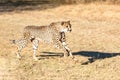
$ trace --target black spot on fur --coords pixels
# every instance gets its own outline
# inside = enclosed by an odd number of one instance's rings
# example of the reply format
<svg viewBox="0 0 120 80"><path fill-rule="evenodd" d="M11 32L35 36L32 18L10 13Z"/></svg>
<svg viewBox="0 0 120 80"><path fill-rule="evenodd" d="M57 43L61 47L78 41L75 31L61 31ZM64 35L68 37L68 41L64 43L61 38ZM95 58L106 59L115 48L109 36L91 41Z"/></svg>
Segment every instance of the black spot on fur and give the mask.
<svg viewBox="0 0 120 80"><path fill-rule="evenodd" d="M36 38L31 38L31 40L30 38L31 42Z"/></svg>

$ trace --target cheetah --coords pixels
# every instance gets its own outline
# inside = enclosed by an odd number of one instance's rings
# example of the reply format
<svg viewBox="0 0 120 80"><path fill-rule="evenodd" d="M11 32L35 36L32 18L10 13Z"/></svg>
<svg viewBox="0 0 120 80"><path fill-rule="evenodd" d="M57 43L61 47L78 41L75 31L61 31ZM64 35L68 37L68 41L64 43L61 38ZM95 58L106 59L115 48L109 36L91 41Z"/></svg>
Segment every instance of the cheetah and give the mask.
<svg viewBox="0 0 120 80"><path fill-rule="evenodd" d="M66 38L65 33L67 32L71 32L72 30L70 21L63 21L59 22L52 22L50 25L46 26L37 26L29 25L31 26L26 26L23 31L23 38L18 40L12 40L12 43L16 44L18 47L18 49L17 54L16 52L18 58L22 58L21 57L20 53L22 49L26 47L29 42L32 42L33 50L33 57L35 60L39 60L38 59L36 55L36 51L38 48L39 41L40 42L42 42L55 45L58 48L64 51L64 57L71 56L69 57L73 57L73 56L70 49L67 45L66 42Z"/></svg>

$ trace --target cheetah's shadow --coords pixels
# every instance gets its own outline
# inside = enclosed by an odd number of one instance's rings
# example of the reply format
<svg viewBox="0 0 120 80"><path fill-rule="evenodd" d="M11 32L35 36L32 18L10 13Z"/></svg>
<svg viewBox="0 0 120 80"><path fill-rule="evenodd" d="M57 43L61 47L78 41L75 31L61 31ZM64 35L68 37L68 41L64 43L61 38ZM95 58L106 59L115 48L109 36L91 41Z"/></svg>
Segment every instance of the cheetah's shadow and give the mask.
<svg viewBox="0 0 120 80"><path fill-rule="evenodd" d="M78 55L82 56L89 57L88 59L89 60L81 64L83 64L84 65L90 63L92 63L99 59L102 59L114 57L120 55L120 53L107 53L103 52L91 51L82 51L78 52L74 52L73 55Z"/></svg>
<svg viewBox="0 0 120 80"><path fill-rule="evenodd" d="M74 57L75 56L79 56L90 57L87 59L89 60L81 64L83 64L84 65L90 63L92 63L99 59L102 59L114 57L120 55L120 53L107 53L103 52L91 51L81 51L77 52L73 52ZM46 55L39 55L42 57L62 57L63 55L63 53L47 52L41 52L45 54Z"/></svg>

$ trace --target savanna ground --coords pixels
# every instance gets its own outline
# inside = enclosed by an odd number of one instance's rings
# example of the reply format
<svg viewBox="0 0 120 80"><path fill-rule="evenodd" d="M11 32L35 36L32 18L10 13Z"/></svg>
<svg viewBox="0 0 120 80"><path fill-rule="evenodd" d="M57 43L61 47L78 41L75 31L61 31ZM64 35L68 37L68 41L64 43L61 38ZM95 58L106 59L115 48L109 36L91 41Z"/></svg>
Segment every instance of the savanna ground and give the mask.
<svg viewBox="0 0 120 80"><path fill-rule="evenodd" d="M90 3L92 4L87 4L67 5L55 6L50 8L42 9L35 9L23 10L19 7L15 10L10 12L6 11L0 12L0 80L120 80L120 46L120 6L116 5L96 4ZM59 50L55 48L42 43L39 45L38 56L40 55L45 59L42 59L38 61L34 61L32 57L32 55L33 51L31 45L33 44L30 44L22 51L21 56L22 54L22 59L20 60L16 58L15 52L17 51L17 47L9 42L11 41L9 40L16 39L20 39L22 36L22 32L24 27L28 25L47 25L51 23L52 22L58 21L62 21L63 20L70 20L72 25L72 29L73 29L71 33L67 33L67 40L68 44L71 49L74 56L77 60L78 61L75 61L69 58L65 60L62 56L62 51Z"/></svg>

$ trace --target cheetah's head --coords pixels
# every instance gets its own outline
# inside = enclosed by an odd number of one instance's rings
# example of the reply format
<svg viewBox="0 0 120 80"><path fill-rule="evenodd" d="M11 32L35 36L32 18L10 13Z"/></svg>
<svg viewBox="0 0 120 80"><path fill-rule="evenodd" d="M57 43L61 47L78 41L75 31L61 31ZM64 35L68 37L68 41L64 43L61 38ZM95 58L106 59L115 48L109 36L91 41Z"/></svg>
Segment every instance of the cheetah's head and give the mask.
<svg viewBox="0 0 120 80"><path fill-rule="evenodd" d="M70 21L62 21L61 23L61 27L60 31L63 32L71 32L72 30L71 26Z"/></svg>

